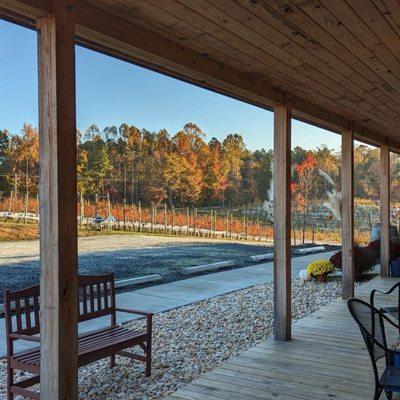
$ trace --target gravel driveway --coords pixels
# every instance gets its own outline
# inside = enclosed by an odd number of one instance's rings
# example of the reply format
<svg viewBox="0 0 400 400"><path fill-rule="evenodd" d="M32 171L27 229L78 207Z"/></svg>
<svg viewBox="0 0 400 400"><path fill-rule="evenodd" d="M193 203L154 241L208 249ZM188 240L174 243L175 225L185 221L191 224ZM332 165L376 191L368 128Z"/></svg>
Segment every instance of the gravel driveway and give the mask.
<svg viewBox="0 0 400 400"><path fill-rule="evenodd" d="M163 282L171 281L182 278L180 271L183 267L200 265L229 259L237 261L239 266L245 266L249 264L248 259L250 255L261 254L271 251L271 247L255 244L245 244L227 241L189 238L136 235L114 235L79 238L79 272L85 274L99 274L114 271L117 280L157 273L163 276ZM36 284L39 280L39 241L4 242L0 244L0 297L6 287L12 290Z"/></svg>

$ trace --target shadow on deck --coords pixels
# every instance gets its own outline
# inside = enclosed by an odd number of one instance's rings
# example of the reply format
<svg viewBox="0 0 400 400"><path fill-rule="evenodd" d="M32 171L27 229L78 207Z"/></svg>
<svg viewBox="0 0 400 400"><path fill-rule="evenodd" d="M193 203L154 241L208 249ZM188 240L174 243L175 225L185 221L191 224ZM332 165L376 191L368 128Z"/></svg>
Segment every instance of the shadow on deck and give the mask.
<svg viewBox="0 0 400 400"><path fill-rule="evenodd" d="M293 340L289 342L277 342L270 339L259 344L237 357L231 359L221 366L197 379L168 398L172 400L215 400L219 399L234 400L273 399L289 399L320 400L328 399L353 400L365 400L373 397L373 374L369 358L358 328L350 315L345 301L337 300L326 307L303 319L293 325ZM357 289L356 297L368 300L370 291L374 288L388 289L399 280L395 278L383 278L377 277ZM392 296L384 302L395 304L396 297ZM386 398L383 393L381 399Z"/></svg>

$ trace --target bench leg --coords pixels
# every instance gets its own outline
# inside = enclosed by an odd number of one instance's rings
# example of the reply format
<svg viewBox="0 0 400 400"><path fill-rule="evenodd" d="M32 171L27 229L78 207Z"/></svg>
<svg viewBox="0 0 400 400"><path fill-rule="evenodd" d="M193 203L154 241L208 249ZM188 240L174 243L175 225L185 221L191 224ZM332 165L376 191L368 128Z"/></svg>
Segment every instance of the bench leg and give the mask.
<svg viewBox="0 0 400 400"><path fill-rule="evenodd" d="M115 354L113 355L111 355L110 358L110 367L113 368L115 367L115 362L116 358Z"/></svg>
<svg viewBox="0 0 400 400"><path fill-rule="evenodd" d="M149 377L151 376L151 370L152 356L151 343L151 339L147 342L146 361L146 376Z"/></svg>
<svg viewBox="0 0 400 400"><path fill-rule="evenodd" d="M14 372L12 368L7 367L7 400L13 400L14 398L14 396L12 392L11 391L11 387L12 387L14 383L13 380Z"/></svg>

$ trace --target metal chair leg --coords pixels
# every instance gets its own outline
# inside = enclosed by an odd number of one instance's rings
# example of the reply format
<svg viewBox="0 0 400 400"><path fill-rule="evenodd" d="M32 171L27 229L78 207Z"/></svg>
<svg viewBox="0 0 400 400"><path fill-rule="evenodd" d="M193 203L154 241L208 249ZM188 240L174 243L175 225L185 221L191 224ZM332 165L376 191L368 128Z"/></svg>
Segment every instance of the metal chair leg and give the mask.
<svg viewBox="0 0 400 400"><path fill-rule="evenodd" d="M380 397L382 392L382 388L376 387L375 390L374 399L372 400L379 400Z"/></svg>
<svg viewBox="0 0 400 400"><path fill-rule="evenodd" d="M385 390L385 394L387 399L390 400L393 398L393 392L388 390Z"/></svg>

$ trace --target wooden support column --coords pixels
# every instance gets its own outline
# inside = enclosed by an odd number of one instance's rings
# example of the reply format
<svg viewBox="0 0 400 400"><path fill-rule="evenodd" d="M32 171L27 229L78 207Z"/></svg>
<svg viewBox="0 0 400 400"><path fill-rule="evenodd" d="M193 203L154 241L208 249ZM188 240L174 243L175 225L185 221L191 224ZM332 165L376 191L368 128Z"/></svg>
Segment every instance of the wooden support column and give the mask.
<svg viewBox="0 0 400 400"><path fill-rule="evenodd" d="M39 114L40 146L40 228L41 288L41 375L40 399L45 400L72 400L77 398L77 212L76 157L75 65L74 24L74 0L51 0L52 10L51 14L38 20Z"/></svg>
<svg viewBox="0 0 400 400"><path fill-rule="evenodd" d="M285 104L275 107L274 112L274 244L275 248L274 261L274 330L275 340L287 341L291 339L291 245L290 241L291 225L291 194L290 190L291 176L291 102L286 100Z"/></svg>
<svg viewBox="0 0 400 400"><path fill-rule="evenodd" d="M380 218L381 222L380 243L380 273L382 277L386 277L390 276L389 268L390 262L390 185L390 154L388 145L381 145L380 158Z"/></svg>
<svg viewBox="0 0 400 400"><path fill-rule="evenodd" d="M342 291L342 298L346 300L354 296L354 138L353 129L342 131L342 282L343 286Z"/></svg>

